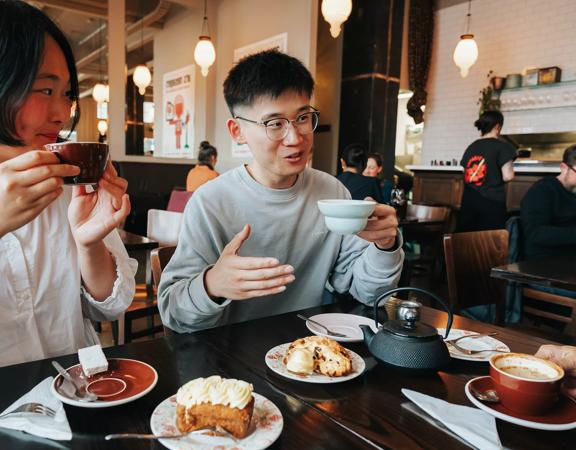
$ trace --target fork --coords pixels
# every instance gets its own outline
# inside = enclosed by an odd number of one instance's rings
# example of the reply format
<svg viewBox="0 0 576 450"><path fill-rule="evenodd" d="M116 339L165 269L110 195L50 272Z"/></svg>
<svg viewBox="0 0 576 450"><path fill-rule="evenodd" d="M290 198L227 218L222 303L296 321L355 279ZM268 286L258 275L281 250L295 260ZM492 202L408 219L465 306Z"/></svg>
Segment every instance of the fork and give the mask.
<svg viewBox="0 0 576 450"><path fill-rule="evenodd" d="M305 316L300 314L296 314L298 318L299 318L303 320L308 321L319 327L320 327L325 330L327 335L331 336L345 338L350 336L347 336L347 335L335 332L331 330L324 325L316 321Z"/></svg>
<svg viewBox="0 0 576 450"><path fill-rule="evenodd" d="M51 417L55 417L55 411L47 406L39 403L35 403L25 403L13 410L3 414L0 417L1 418L7 417L7 416L19 413L24 413L24 412L37 414L44 415Z"/></svg>
<svg viewBox="0 0 576 450"><path fill-rule="evenodd" d="M459 341L463 339L470 338L491 337L499 334L497 333L499 332L491 332L489 333L482 333L470 335L463 335L459 337L451 339L445 339L444 342L447 343L454 343Z"/></svg>
<svg viewBox="0 0 576 450"><path fill-rule="evenodd" d="M110 434L105 436L105 440L120 439L168 439L175 439L184 437L190 434L201 434L208 431L215 433L219 435L228 437L238 444L239 439L237 438L221 426L217 426L213 428L199 429L187 433L173 434L148 434L130 433Z"/></svg>

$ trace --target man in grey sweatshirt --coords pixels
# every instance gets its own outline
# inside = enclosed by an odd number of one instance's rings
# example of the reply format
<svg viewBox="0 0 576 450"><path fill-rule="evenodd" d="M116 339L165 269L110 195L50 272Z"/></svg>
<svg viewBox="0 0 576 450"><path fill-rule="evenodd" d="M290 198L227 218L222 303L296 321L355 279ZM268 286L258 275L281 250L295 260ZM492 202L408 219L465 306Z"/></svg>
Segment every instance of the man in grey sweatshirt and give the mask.
<svg viewBox="0 0 576 450"><path fill-rule="evenodd" d="M164 324L176 332L188 332L321 305L324 285L327 279L338 293L348 292L358 300L370 306L385 289L394 287L399 279L403 260L401 236L397 232L397 223L394 208L378 204L365 229L357 235L337 235L327 230L316 202L322 199L348 199L351 195L338 180L331 175L306 167L312 150L314 130L318 122L318 112L310 104L314 83L310 73L297 59L276 51L265 51L242 59L230 72L224 84L224 94L233 118L227 121L228 132L236 142L247 144L253 155L253 161L230 171L200 187L188 201L176 251L162 274L158 296L160 313Z"/></svg>

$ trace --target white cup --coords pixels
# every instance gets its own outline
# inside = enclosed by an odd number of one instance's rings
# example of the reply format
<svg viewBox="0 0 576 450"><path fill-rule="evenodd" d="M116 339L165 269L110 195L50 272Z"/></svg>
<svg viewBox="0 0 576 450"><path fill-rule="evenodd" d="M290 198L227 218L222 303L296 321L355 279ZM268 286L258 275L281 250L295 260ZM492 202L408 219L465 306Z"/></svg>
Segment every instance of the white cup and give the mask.
<svg viewBox="0 0 576 450"><path fill-rule="evenodd" d="M366 226L368 218L373 212L376 205L376 201L360 200L334 199L328 200L320 200L317 202L319 210L325 217L325 222L328 229L333 232L339 234L354 234L363 230Z"/></svg>

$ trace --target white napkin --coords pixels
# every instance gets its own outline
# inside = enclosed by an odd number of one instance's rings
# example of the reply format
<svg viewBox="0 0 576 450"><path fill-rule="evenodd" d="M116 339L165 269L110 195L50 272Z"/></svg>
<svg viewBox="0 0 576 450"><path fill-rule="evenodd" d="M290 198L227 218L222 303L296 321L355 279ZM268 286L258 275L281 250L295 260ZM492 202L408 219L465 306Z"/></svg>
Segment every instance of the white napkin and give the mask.
<svg viewBox="0 0 576 450"><path fill-rule="evenodd" d="M62 402L55 397L51 392L50 388L53 381L53 377L48 377L23 396L17 400L2 412L2 414L13 410L22 404L33 402L40 403L53 409L57 414L53 417L38 414L22 413L0 418L0 427L24 431L31 434L46 438L57 440L72 440L72 434Z"/></svg>
<svg viewBox="0 0 576 450"><path fill-rule="evenodd" d="M439 399L407 389L402 389L402 393L432 417L441 422L450 430L475 447L483 450L502 449L497 430L495 418L489 414L479 409L460 405L455 405Z"/></svg>

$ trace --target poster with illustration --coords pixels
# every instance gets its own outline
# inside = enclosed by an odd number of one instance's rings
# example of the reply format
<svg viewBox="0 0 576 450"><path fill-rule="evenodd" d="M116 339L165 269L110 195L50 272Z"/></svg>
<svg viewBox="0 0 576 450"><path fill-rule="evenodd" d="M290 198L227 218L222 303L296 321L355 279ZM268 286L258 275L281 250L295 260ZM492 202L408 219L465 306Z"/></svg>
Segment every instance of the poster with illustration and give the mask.
<svg viewBox="0 0 576 450"><path fill-rule="evenodd" d="M287 53L287 33L283 33L234 50L234 63L238 62L241 59L246 56L266 50L275 49L281 52ZM231 151L232 157L239 158L250 158L252 155L247 144L238 144L232 140L231 147Z"/></svg>
<svg viewBox="0 0 576 450"><path fill-rule="evenodd" d="M193 118L194 108L194 65L190 65L163 75L163 144L160 150L162 154L157 156L187 158L194 158L194 122Z"/></svg>

